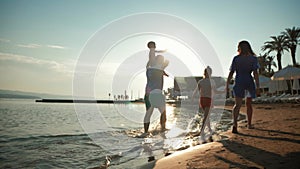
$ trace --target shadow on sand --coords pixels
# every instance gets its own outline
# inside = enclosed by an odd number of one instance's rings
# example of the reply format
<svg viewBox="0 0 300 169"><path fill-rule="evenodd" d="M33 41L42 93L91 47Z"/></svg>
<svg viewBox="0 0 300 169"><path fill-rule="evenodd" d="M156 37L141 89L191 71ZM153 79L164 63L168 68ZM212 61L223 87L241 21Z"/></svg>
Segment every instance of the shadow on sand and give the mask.
<svg viewBox="0 0 300 169"><path fill-rule="evenodd" d="M254 163L265 168L295 168L299 169L300 167L300 152L294 152L290 153L285 156L271 152L255 147L234 141L230 140L223 140L221 141L220 141L226 149L237 155L242 159L253 162ZM230 159L215 155L216 158L230 165L230 167L239 168L254 169L258 167L252 166L246 166L248 165L238 163ZM282 138L273 138L258 136L254 136L246 134L242 134L240 133L239 135L250 137L255 137L265 139L277 140L286 141L290 141L295 143L299 143L299 140L293 140Z"/></svg>

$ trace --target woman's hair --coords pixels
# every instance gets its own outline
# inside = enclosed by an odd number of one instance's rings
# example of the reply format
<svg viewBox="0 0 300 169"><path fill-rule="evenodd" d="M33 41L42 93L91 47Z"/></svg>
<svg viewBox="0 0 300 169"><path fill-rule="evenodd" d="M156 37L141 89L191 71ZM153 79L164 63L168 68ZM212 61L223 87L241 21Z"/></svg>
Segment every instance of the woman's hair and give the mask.
<svg viewBox="0 0 300 169"><path fill-rule="evenodd" d="M241 41L240 43L239 41L238 48L239 54L242 55L248 56L251 55L255 56L256 55L253 51L249 42L247 41Z"/></svg>

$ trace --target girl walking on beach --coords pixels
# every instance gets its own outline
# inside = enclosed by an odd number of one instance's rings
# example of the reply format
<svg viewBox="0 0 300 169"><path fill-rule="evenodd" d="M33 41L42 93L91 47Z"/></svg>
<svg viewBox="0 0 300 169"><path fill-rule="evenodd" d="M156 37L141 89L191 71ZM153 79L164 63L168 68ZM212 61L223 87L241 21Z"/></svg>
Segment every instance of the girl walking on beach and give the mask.
<svg viewBox="0 0 300 169"><path fill-rule="evenodd" d="M236 72L235 83L233 89L234 94L235 98L235 104L233 108L233 124L232 133L238 133L237 128L238 127L237 122L240 109L242 105L243 98L247 96L246 100L247 112L248 127L249 129L253 128L251 122L252 124L252 112L253 114L252 105L252 98L256 98L256 94L259 94L259 85L258 70L259 66L257 58L250 45L248 41L241 41L238 45L238 55L234 57L231 65L229 75L228 75L226 88L229 92L229 85L235 71ZM251 74L253 71L254 80ZM255 79L256 87L254 81Z"/></svg>
<svg viewBox="0 0 300 169"><path fill-rule="evenodd" d="M203 142L205 139L204 137L205 135L204 131L205 127L208 127L209 133L210 136L212 133L212 129L211 129L209 116L211 109L213 106L213 101L212 101L214 93L223 93L216 90L216 85L213 79L211 78L212 74L212 69L208 66L206 67L204 71L204 78L198 82L196 87L194 91L192 97L192 101L194 98L194 96L198 90L200 94L199 103L199 110L205 113L203 118L201 127L200 132L200 138Z"/></svg>

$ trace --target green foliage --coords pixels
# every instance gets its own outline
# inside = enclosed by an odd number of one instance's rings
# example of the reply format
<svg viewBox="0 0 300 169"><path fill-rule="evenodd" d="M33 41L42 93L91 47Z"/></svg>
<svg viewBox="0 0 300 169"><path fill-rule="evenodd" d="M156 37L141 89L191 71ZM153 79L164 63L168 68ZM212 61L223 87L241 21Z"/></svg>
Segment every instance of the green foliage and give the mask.
<svg viewBox="0 0 300 169"><path fill-rule="evenodd" d="M294 66L297 66L296 57L296 46L300 44L299 40L300 36L300 28L293 27L291 28L286 28L284 32L281 32L281 34L277 36L270 36L271 40L270 41L266 41L262 47L261 48L262 52L263 51L267 53L259 57L261 57L261 66L264 66L260 69L261 73L273 73L270 71L273 71L271 67L276 65L277 64L273 63L274 56L266 56L268 55L272 52L276 52L276 56L278 68L278 70L282 70L281 59L282 56L285 50L291 53L292 61ZM266 72L265 67L267 67L267 71Z"/></svg>

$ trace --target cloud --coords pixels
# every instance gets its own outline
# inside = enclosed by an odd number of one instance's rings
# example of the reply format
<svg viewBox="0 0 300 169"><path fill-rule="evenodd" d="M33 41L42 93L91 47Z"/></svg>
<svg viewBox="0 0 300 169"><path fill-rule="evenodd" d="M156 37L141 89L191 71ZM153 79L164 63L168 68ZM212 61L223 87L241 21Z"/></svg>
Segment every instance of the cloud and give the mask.
<svg viewBox="0 0 300 169"><path fill-rule="evenodd" d="M38 66L42 66L43 68L47 68L53 70L57 72L69 74L69 75L73 74L73 69L75 61L70 60L67 64L57 62L52 60L45 60L32 57L28 56L19 55L8 53L0 53L0 61L10 61L25 64L30 64Z"/></svg>
<svg viewBox="0 0 300 169"><path fill-rule="evenodd" d="M32 48L30 49L34 48L38 48L42 47L42 45L36 44L20 44L16 46L26 48Z"/></svg>
<svg viewBox="0 0 300 169"><path fill-rule="evenodd" d="M59 49L66 49L66 47L58 45L47 45L48 48Z"/></svg>
<svg viewBox="0 0 300 169"><path fill-rule="evenodd" d="M45 47L53 49L66 49L68 48L60 45L43 45L31 43L29 44L20 44L16 45L19 47L26 48L34 49L38 48ZM2 40L5 41L5 39ZM1 43L1 38L0 41Z"/></svg>
<svg viewBox="0 0 300 169"><path fill-rule="evenodd" d="M11 42L10 40L6 39L0 38L0 42L8 43Z"/></svg>

